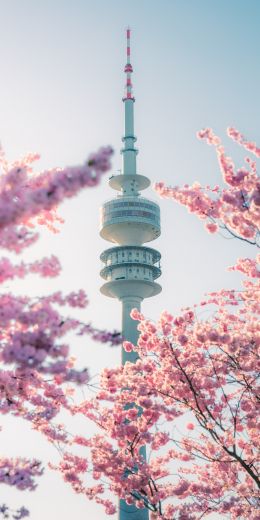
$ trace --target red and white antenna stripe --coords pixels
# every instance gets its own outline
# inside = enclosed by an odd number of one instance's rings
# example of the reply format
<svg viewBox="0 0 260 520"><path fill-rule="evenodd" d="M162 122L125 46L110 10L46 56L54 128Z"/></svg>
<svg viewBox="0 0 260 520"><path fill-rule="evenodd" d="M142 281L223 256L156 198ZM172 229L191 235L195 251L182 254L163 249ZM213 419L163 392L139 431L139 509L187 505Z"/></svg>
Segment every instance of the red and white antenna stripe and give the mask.
<svg viewBox="0 0 260 520"><path fill-rule="evenodd" d="M125 66L124 72L126 73L126 98L124 99L131 99L135 100L132 94L132 88L131 73L134 71L130 62L130 35L131 31L129 27L126 29L127 49L127 62Z"/></svg>

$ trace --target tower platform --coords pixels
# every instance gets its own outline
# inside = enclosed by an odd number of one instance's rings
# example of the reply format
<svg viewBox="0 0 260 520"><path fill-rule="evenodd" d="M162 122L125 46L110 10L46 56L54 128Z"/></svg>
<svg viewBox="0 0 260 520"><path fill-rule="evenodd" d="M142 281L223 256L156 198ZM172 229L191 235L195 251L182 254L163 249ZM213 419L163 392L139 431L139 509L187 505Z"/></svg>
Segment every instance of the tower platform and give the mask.
<svg viewBox="0 0 260 520"><path fill-rule="evenodd" d="M151 183L149 179L145 176L138 174L132 174L134 175L128 174L129 175L122 174L118 174L120 175L114 175L110 177L109 182L110 187L118 191L122 191L125 190L126 192L126 187L125 189L127 182L129 185L129 191L140 191L145 189L149 187Z"/></svg>
<svg viewBox="0 0 260 520"><path fill-rule="evenodd" d="M137 192L137 195L129 197L121 196L116 199L111 200L102 205L101 212L100 233L101 237L109 241L120 244L142 244L156 239L160 234L160 208L156 203L139 196Z"/></svg>

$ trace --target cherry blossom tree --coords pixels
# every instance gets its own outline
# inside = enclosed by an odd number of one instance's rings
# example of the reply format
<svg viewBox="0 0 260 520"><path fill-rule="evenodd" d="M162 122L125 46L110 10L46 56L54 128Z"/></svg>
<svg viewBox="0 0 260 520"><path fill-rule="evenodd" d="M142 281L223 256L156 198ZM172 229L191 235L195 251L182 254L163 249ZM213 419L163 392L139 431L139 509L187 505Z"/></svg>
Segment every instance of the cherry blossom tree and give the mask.
<svg viewBox="0 0 260 520"><path fill-rule="evenodd" d="M245 276L241 290L223 290L208 295L203 302L191 308L185 308L176 317L164 311L156 324L137 311L132 311L132 318L139 321L140 336L137 346L124 341L124 350L137 352L139 358L134 364L127 362L124 366L104 370L101 375L100 388L95 398L70 407L72 414L79 414L93 421L99 427L99 433L90 438L78 435L66 442L63 458L58 468L74 490L103 505L107 514L115 514L116 506L106 493L112 494L139 508L148 508L151 512L151 520L194 520L209 517L214 513L220 518L259 520L259 424L256 419L259 408L259 345L260 341L259 314L260 308L258 258L240 259L230 270L237 270ZM206 188L210 196L198 185L181 188L166 188L160 183L156 188L160 195L180 202L202 219L208 219L207 228L211 233L222 227L236 237L256 246L258 233L259 213L258 183L255 163L247 158L248 168L235 171L232 160L227 158L218 138L208 129L198 134L216 146L226 188ZM234 129L229 129L229 135L248 150L259 156L260 152L254 143L250 143ZM91 473L95 484L91 486L85 480L86 472ZM206 308L210 310L210 317L205 319L200 311ZM140 449L145 446L150 456L145 460ZM75 454L72 447L82 448L82 455Z"/></svg>
<svg viewBox="0 0 260 520"><path fill-rule="evenodd" d="M30 421L34 428L41 431L53 439L63 439L63 433L50 427L49 420L57 415L61 406L66 407L67 397L62 385L65 382L85 383L89 377L87 368L75 369L65 336L72 331L78 335L89 335L92 339L114 345L120 343L120 334L104 331L66 315L61 309L85 308L88 303L87 296L83 290L65 295L59 292L43 297L16 296L5 290L5 283L16 278L23 278L30 274L37 274L43 277L54 277L59 275L61 268L59 261L54 255L31 263L19 262L14 264L9 257L1 257L0 262L0 282L3 288L0 295L0 410L2 414L11 413ZM102 176L109 168L112 149L108 146L91 155L85 165L47 170L35 175L31 166L40 156L31 154L9 165L2 151L0 157L0 246L10 252L18 254L38 240L40 226L46 226L52 231L57 232L56 225L62 221L57 213L57 206L65 199L76 195L81 189L94 187L99 183ZM36 487L35 478L40 476L43 470L39 461L29 461L19 458L12 460L0 457L0 482L22 489L32 490ZM19 519L29 515L25 508L12 512L5 504L0 507L0 517Z"/></svg>
<svg viewBox="0 0 260 520"><path fill-rule="evenodd" d="M211 294L207 302L200 304L215 307L213 317L205 321L198 318L200 306L185 310L177 317L164 312L157 324L153 323L137 312L133 312L132 317L139 320L140 338L137 346L125 342L124 347L127 351L135 350L140 358L135 364L128 363L123 367L103 370L101 384L101 390L92 402L88 401L73 409L73 413L79 413L94 421L101 429L101 433L90 439L75 437L74 443L91 449L93 477L109 484L110 491L138 507L148 507L154 514L154 518L173 519L197 519L216 511L222 517L252 519L258 519L259 478L257 462L259 443L259 430L257 422L257 411L259 407L259 391L257 383L259 372L259 285L252 279L244 282L244 288L242 292L227 291ZM115 513L115 505L102 497L106 487L100 484L89 489L84 483L84 475L87 465L86 458L66 454L60 465L64 478L71 483L76 492L81 492L105 504L107 513ZM141 457L140 448L144 445L157 455L147 462Z"/></svg>

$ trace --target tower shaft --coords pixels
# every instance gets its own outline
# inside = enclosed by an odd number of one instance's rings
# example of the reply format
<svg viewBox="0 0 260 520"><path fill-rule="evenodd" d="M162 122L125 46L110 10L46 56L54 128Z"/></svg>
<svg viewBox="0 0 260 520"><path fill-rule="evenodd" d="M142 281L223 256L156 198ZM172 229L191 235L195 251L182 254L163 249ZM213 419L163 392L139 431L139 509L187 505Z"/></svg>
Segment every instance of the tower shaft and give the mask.
<svg viewBox="0 0 260 520"><path fill-rule="evenodd" d="M141 308L141 299L132 297L126 297L122 299L122 334L125 339L136 345L138 341L139 333L137 329L138 322L136 320L132 320L130 316L132 309L137 308L139 311ZM149 513L148 509L138 509L133 505L128 505L124 500L120 500L119 507L119 520L149 520ZM135 363L137 361L138 357L137 353L132 351L127 353L123 348L122 350L122 363L123 365L127 362ZM146 461L146 449L143 445L140 450L140 453Z"/></svg>
<svg viewBox="0 0 260 520"><path fill-rule="evenodd" d="M124 297L122 300L122 334L125 340L129 341L135 345L137 344L139 335L139 331L137 329L138 321L131 319L130 314L133 309L136 308L139 310L141 309L141 299L136 297ZM133 351L127 352L122 348L122 363L123 365L128 361L135 363L138 358L137 354Z"/></svg>
<svg viewBox="0 0 260 520"><path fill-rule="evenodd" d="M124 148L120 151L123 155L123 174L127 175L136 174L136 159L137 151L134 146L136 139L134 135L134 98L124 98L125 118L125 134L122 140L124 141Z"/></svg>

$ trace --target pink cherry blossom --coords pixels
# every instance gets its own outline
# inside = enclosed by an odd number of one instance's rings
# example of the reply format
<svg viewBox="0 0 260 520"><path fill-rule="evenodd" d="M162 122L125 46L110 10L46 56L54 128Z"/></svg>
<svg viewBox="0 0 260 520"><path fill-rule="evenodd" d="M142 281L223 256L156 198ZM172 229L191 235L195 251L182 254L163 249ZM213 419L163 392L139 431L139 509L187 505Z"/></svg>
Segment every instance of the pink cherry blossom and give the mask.
<svg viewBox="0 0 260 520"><path fill-rule="evenodd" d="M217 224L213 222L208 222L210 223L207 223L205 227L206 227L206 228L210 233L214 233L218 231L218 226Z"/></svg>
<svg viewBox="0 0 260 520"><path fill-rule="evenodd" d="M111 332L99 329L90 324L68 316L59 309L85 309L88 304L88 297L82 289L64 295L60 292L41 297L16 296L5 290L5 283L12 281L15 277L24 278L30 274L38 274L44 277L54 277L59 275L61 268L59 260L53 255L30 263L20 262L15 264L7 257L0 258L0 283L4 286L0 298L0 410L2 414L10 413L22 417L52 442L68 443L68 436L64 426L50 422L59 414L62 407L66 410L74 389L67 389L67 383L87 384L90 376L87 368L75 367L75 360L70 357L70 351L66 341L66 335L73 330L76 335L90 335L94 340L117 345L121 342L121 335L115 331ZM63 222L57 212L57 206L66 198L76 195L81 189L94 187L100 182L101 176L109 169L112 150L109 146L91 155L85 164L81 166L49 170L37 174L33 172L32 163L40 157L35 154L30 154L10 165L1 150L0 157L1 176L0 181L0 247L16 253L21 253L23 249L35 243L39 235L39 226L44 225L52 231L56 232L56 225ZM43 470L39 461L20 458L10 459L1 457L0 462L0 483L14 486L21 490L27 489L34 490L37 484L35 479L42 475ZM15 512L4 504L0 506L0 516L6 518L21 519L29 515L28 509L22 507Z"/></svg>
<svg viewBox="0 0 260 520"><path fill-rule="evenodd" d="M202 187L199 183L195 183L191 186L187 185L182 186L166 187L162 181L156 184L155 189L161 197L172 199L186 207L189 212L193 213L201 220L205 222L205 227L211 234L223 229L233 236L252 244L258 244L260 215L260 184L256 169L256 163L249 158L245 158L246 167L235 168L234 161L227 155L219 137L215 135L212 129L207 128L198 133L199 139L205 139L208 144L215 147L218 160L224 183L223 188L206 186ZM260 150L255 143L247 141L242 134L233 128L227 128L228 135L245 149L260 158Z"/></svg>
<svg viewBox="0 0 260 520"><path fill-rule="evenodd" d="M260 277L260 272L259 268L260 262L260 255L257 255L256 259L255 260L247 258L239 258L236 263L236 265L228 268L231 271L239 271L248 276L249 277L256 278Z"/></svg>
<svg viewBox="0 0 260 520"><path fill-rule="evenodd" d="M246 139L239 131L232 127L228 127L227 132L228 136L230 137L244 148L249 151L255 155L259 158L260 156L260 148L258 147L257 146L255 142L251 142Z"/></svg>
<svg viewBox="0 0 260 520"><path fill-rule="evenodd" d="M21 520L21 519L29 516L29 511L24 507L19 508L17 511L12 510L7 506L4 504L2 505L0 505L0 512L1 518L5 519L7 518L11 518L14 520Z"/></svg>
<svg viewBox="0 0 260 520"><path fill-rule="evenodd" d="M61 169L57 168L52 170L45 171L36 176L32 175L32 171L29 165L32 161L31 157L28 164L28 157L23 161L15 163L8 168L4 165L4 176L1 180L0 203L0 228L2 229L10 224L17 224L22 222L29 223L28 219L39 214L43 210L49 211L54 208L66 197L71 197L77 194L78 191L84 187L92 187L98 183L101 175L109 169L112 150L109 146L101 149L96 153L90 156L85 165Z"/></svg>
<svg viewBox="0 0 260 520"><path fill-rule="evenodd" d="M34 478L43 474L43 469L39 461L35 460L31 461L24 459L8 459L0 458L0 483L4 483L13 486L17 487L18 489L25 490L25 489L34 490L36 485Z"/></svg>

